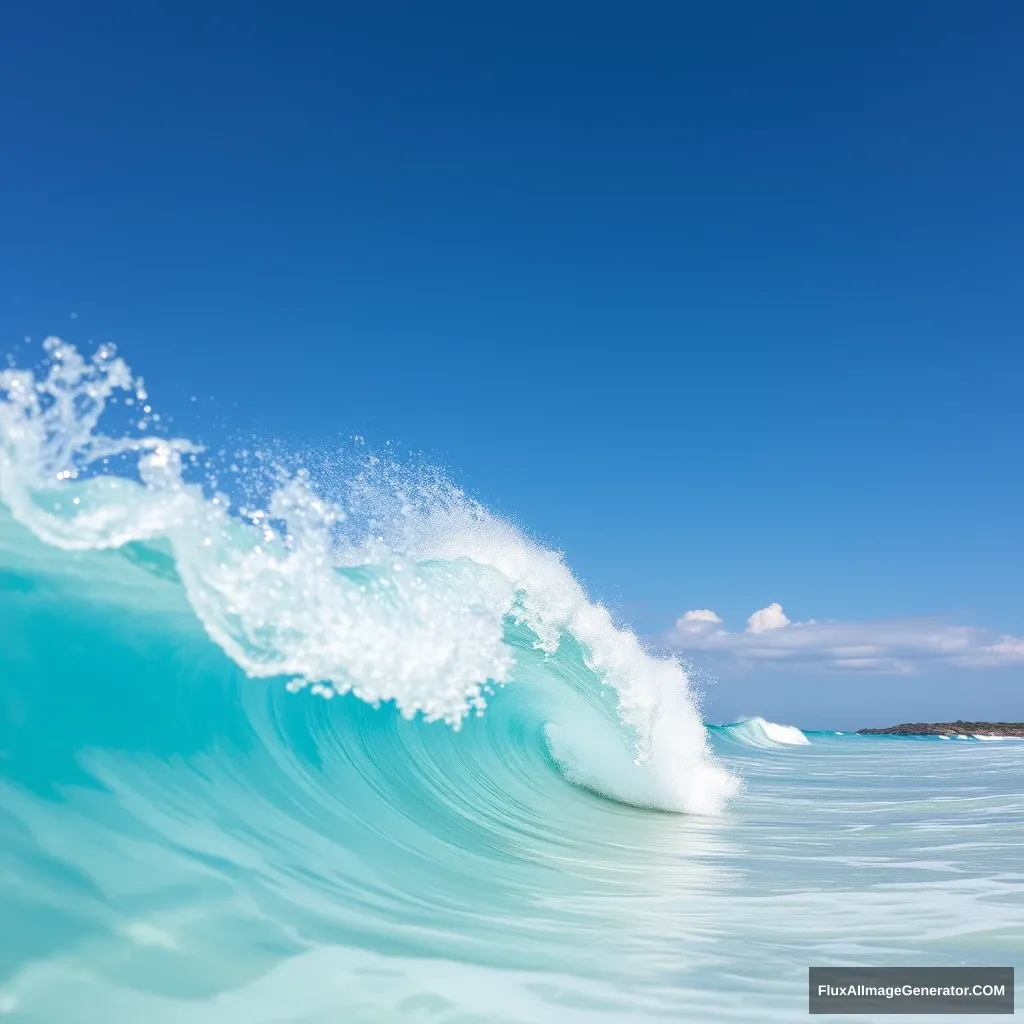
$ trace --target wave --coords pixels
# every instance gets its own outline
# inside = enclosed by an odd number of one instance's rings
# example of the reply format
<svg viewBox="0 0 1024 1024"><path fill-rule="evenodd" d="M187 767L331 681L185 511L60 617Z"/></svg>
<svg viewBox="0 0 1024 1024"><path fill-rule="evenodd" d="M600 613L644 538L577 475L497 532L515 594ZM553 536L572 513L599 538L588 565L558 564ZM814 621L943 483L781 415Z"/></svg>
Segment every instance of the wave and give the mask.
<svg viewBox="0 0 1024 1024"><path fill-rule="evenodd" d="M0 917L19 942L2 951L0 1011L46 1021L284 1019L444 1019L476 999L495 1020L493 992L509 989L502 1020L536 1020L555 1003L558 1020L588 1020L595 999L611 1007L649 966L645 907L659 874L701 893L724 870L720 814L739 785L713 753L684 670L652 655L601 606L590 602L564 562L430 472L394 468L361 456L356 470L240 453L237 474L188 439L164 435L141 382L108 346L88 358L52 339L42 369L0 372L0 842L7 881ZM651 1020L678 1008L678 995L658 989L643 998ZM608 907L635 924L609 929Z"/></svg>
<svg viewBox="0 0 1024 1024"><path fill-rule="evenodd" d="M805 733L795 726L774 723L759 717L752 717L728 725L708 726L713 733L725 740L746 746L764 749L774 749L808 745L810 741Z"/></svg>
<svg viewBox="0 0 1024 1024"><path fill-rule="evenodd" d="M559 555L540 546L439 478L368 467L325 490L306 466L287 473L255 453L235 494L220 488L200 445L162 434L143 383L109 345L87 358L60 339L50 338L40 370L7 369L0 376L0 550L10 574L16 568L34 589L46 578L112 608L108 621L137 608L175 609L180 632L182 609L249 680L269 680L329 701L347 695L369 708L390 705L416 728L394 731L382 756L406 762L437 722L453 734L498 703L509 713L509 729L535 729L535 774L555 767L565 780L600 795L635 806L701 814L719 814L739 783L715 761L685 672L678 663L649 655L635 635L615 624L606 608L591 602ZM496 773L503 746L475 749L481 774ZM52 699L63 699L76 684L72 675L50 680ZM451 779L451 765L422 761L416 771ZM181 689L153 666L145 685ZM83 659L101 655L83 640ZM120 429L102 433L106 421L119 421ZM245 502L236 495L261 495L260 503Z"/></svg>

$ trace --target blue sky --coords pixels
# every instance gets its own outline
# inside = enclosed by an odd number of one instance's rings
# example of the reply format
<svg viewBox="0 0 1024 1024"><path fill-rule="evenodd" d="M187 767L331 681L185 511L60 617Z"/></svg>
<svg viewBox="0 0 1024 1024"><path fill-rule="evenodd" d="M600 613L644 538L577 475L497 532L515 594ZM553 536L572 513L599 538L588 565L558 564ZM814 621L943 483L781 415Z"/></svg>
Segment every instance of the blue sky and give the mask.
<svg viewBox="0 0 1024 1024"><path fill-rule="evenodd" d="M147 380L154 403L188 429L200 394L206 435L253 428L299 445L362 434L370 445L422 451L474 494L561 550L589 588L650 637L664 634L720 678L708 703L722 717L749 711L851 725L910 714L1021 717L1022 659L978 654L1024 632L1021 453L1024 430L1024 134L1024 10L1014 3L601 5L215 5L8 5L0 14L0 239L0 348L16 348L24 335L111 340ZM850 634L774 633L788 654L751 654L746 618L777 601L792 622L838 620ZM878 647L878 665L837 668L834 649ZM973 627L966 654L938 656L954 627ZM695 630L672 625L688 610L708 610L724 621ZM881 709L861 723L851 688Z"/></svg>

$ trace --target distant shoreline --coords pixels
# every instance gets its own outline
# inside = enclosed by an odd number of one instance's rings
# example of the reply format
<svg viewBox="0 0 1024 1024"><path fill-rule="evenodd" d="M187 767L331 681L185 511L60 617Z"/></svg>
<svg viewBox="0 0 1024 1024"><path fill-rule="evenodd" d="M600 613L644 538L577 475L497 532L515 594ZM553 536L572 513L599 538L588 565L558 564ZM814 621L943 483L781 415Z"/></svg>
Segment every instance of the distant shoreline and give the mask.
<svg viewBox="0 0 1024 1024"><path fill-rule="evenodd" d="M955 722L935 723L907 723L884 728L868 728L857 730L858 735L898 735L902 736L951 735L986 735L1024 738L1024 722L971 722L959 720Z"/></svg>

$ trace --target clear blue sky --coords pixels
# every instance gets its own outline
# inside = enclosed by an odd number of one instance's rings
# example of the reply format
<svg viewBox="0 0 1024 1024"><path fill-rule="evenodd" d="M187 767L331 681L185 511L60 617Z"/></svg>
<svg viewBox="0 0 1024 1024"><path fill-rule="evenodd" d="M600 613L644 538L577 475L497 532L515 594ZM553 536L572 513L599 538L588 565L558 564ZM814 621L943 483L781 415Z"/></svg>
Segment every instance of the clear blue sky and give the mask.
<svg viewBox="0 0 1024 1024"><path fill-rule="evenodd" d="M6 4L0 12L0 348L17 347L23 335L112 340L147 381L156 406L186 422L192 395L214 396L236 431L250 425L300 444L354 434L427 452L469 490L563 551L594 594L616 606L645 634L662 633L687 609L711 609L740 632L749 613L778 600L792 619L899 620L920 615L1017 635L1024 633L1024 485L1024 9L1017 2L837 3L593 4L176 4ZM1024 667L981 672L1012 708ZM948 687L964 674L935 668Z"/></svg>

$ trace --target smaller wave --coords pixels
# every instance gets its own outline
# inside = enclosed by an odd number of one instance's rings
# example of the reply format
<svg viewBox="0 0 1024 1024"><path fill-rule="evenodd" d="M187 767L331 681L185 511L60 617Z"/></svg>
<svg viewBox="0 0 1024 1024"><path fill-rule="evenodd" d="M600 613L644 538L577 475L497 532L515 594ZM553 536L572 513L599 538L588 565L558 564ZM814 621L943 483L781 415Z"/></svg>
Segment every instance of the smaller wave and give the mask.
<svg viewBox="0 0 1024 1024"><path fill-rule="evenodd" d="M774 749L795 746L809 745L810 741L803 731L794 726L771 722L759 717L752 717L732 724L709 727L717 734L744 745L764 749Z"/></svg>

